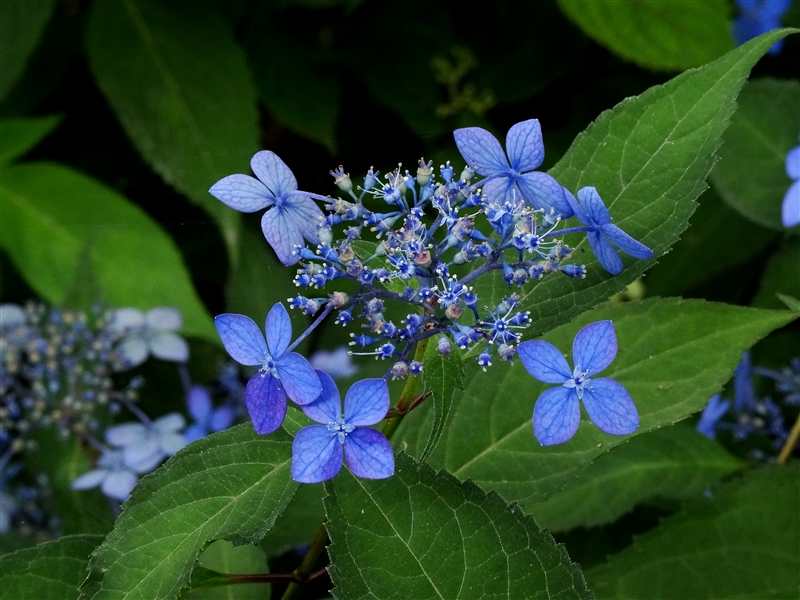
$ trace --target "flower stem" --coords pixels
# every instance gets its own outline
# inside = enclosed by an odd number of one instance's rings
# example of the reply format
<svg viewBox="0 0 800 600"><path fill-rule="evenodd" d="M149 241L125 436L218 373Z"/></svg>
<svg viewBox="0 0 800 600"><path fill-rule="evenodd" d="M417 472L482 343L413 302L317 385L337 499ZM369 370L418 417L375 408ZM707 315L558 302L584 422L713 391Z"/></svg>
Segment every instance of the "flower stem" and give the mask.
<svg viewBox="0 0 800 600"><path fill-rule="evenodd" d="M799 415L785 443L778 456L777 461L779 464L783 464L787 462L800 437L800 415Z"/></svg>

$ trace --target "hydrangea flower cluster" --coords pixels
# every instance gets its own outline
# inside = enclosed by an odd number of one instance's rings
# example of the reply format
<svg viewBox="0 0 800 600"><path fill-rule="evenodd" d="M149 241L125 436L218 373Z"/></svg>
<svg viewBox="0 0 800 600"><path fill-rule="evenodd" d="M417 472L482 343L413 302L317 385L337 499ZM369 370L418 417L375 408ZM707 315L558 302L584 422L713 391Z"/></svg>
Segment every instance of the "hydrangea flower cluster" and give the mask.
<svg viewBox="0 0 800 600"><path fill-rule="evenodd" d="M537 170L545 158L540 124L535 118L513 125L506 137L505 151L494 135L476 126L455 131L455 141L465 163L459 174L449 160L435 173L431 162L420 159L415 175L399 166L382 177L371 167L358 187L341 166L330 172L341 194L334 198L299 191L295 175L272 151L258 152L250 163L256 178L236 174L218 181L209 192L230 207L246 213L268 208L262 219L262 231L283 264L296 267L295 285L309 291L288 300L291 307L318 318L291 346L291 329L284 307L277 303L266 320L266 342L253 321L241 315L221 315L216 319L218 332L229 354L240 363L260 367L248 384L247 406L257 432L274 432L284 419L287 396L307 412L323 391L324 385L307 360L290 351L323 320L335 313L335 323L345 326L360 319L362 332L350 334L357 354L393 361L383 380L420 374L423 364L408 359L417 344L432 337L440 354L448 356L455 346L475 356L479 367L486 371L496 357L509 362L520 351L523 331L530 323L529 312L520 309L520 298L513 292L492 307L482 306L473 282L498 270L509 288L520 287L548 276L586 277L586 267L571 261L573 249L564 242L564 235L585 232L601 266L614 276L623 270L619 250L638 259L650 259L653 252L614 224L599 192L591 186L576 191L577 198L551 176ZM560 443L573 435L581 398L600 429L619 434L630 433L639 422L628 392L613 380L601 379L580 384L565 365L552 363L544 379L575 382L570 394L562 393L556 410L570 412L564 426L547 425L536 433L543 444ZM593 372L608 366L616 349L613 326L601 325L591 343L606 350L606 358L594 358L583 342L576 345L577 368ZM387 302L407 306L406 316L398 322L387 317ZM545 346L528 346L523 364ZM335 469L317 465L308 472L329 474ZM571 216L579 222L575 227L562 227ZM326 214L314 203L323 201ZM610 413L622 411L618 419Z"/></svg>
<svg viewBox="0 0 800 600"><path fill-rule="evenodd" d="M705 436L714 439L719 431L729 431L734 441L742 441L752 436L757 436L767 439L775 450L782 449L789 435L783 415L782 406L800 406L800 359L794 359L789 366L779 371L752 366L749 351L742 356L742 360L734 372L732 398L724 399L721 393L711 397L701 414L696 429ZM781 398L776 402L769 396L759 397L756 393L753 379L756 374L775 381L775 389ZM759 453L755 453L752 458L763 458Z"/></svg>

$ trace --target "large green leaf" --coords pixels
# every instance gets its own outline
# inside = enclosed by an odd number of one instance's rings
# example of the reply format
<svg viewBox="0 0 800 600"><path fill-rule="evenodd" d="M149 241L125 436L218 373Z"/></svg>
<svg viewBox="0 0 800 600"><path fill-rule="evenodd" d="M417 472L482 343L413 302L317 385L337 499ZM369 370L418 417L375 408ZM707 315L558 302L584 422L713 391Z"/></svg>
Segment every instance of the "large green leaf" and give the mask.
<svg viewBox="0 0 800 600"><path fill-rule="evenodd" d="M88 26L87 40L90 63L98 83L137 149L163 178L209 212L219 224L233 257L240 215L208 194L208 189L220 178L235 173L248 173L249 160L257 149L258 121L254 89L244 56L224 22L208 5L198 6L194 3L126 0L120 2L100 1L93 4Z"/></svg>
<svg viewBox="0 0 800 600"><path fill-rule="evenodd" d="M24 164L4 167L0 184L0 204L2 211L0 222L0 243L28 284L45 299L55 304L64 302L73 285L83 254L88 254L101 297L96 299L115 307L130 306L146 309L162 305L176 306L182 311L185 333L218 341L210 316L197 295L175 244L147 214L110 188L80 173L65 167L49 164Z"/></svg>
<svg viewBox="0 0 800 600"><path fill-rule="evenodd" d="M698 496L720 478L744 467L744 463L728 453L718 443L705 437L686 422L642 434L600 456L583 470L575 480L567 484L564 489L542 502L526 506L526 511L533 515L539 525L554 531L568 530L579 526L588 527L606 524L615 520L642 502L656 498L684 499Z"/></svg>
<svg viewBox="0 0 800 600"><path fill-rule="evenodd" d="M185 600L260 600L269 597L270 591L269 583L255 583L223 585L218 585L225 581L224 577L215 574L215 585L210 585L210 581L206 580L203 586L198 586L197 575L200 569L212 570L217 573L228 574L263 574L269 572L266 557L259 547L251 545L234 546L226 540L218 540L208 545L198 559L199 569L193 573L192 584L192 589L184 595Z"/></svg>
<svg viewBox="0 0 800 600"><path fill-rule="evenodd" d="M22 155L35 146L38 142L49 134L61 121L61 116L6 119L0 122L0 162L10 161Z"/></svg>
<svg viewBox="0 0 800 600"><path fill-rule="evenodd" d="M766 34L741 46L706 66L683 73L664 85L651 88L639 96L625 100L612 109L603 113L574 141L566 155L548 172L574 193L583 186L595 186L607 206L616 225L651 248L656 258L667 252L687 226L688 219L696 208L696 200L706 187L705 179L714 163L721 136L735 107L735 99L751 68L776 40L786 36L791 30L784 29ZM575 247L575 262L587 264L588 274L584 280L553 274L523 288L521 308L531 311L533 323L529 334L536 335L561 324L625 288L655 263L655 259L643 261L622 255L626 269L615 277L605 272L591 253L584 234L567 237L568 245ZM493 305L510 292L499 271L493 276L483 277L473 286L482 303Z"/></svg>
<svg viewBox="0 0 800 600"><path fill-rule="evenodd" d="M619 0L557 0L564 13L587 35L616 54L643 67L658 70L681 70L702 65L717 58L733 48L729 3L723 0L684 0L680 2L669 0L649 0L641 1Z"/></svg>
<svg viewBox="0 0 800 600"><path fill-rule="evenodd" d="M682 513L664 520L659 528L636 539L632 547L587 572L587 579L599 598L705 599L718 598L757 598L761 600L797 598L800 593L800 554L797 549L800 538L800 463L785 466L780 465L764 468L714 491L709 498L700 498L686 506Z"/></svg>
<svg viewBox="0 0 800 600"><path fill-rule="evenodd" d="M779 230L784 230L781 220L781 203L791 182L786 173L785 164L787 151L798 145L800 130L800 82L765 79L749 82L742 91L739 100L739 105L723 138L724 142L719 152L720 159L711 174L711 182L724 200L746 217L761 225Z"/></svg>
<svg viewBox="0 0 800 600"><path fill-rule="evenodd" d="M188 584L191 572L201 551L210 540L225 539L237 544L257 543L272 526L291 498L298 485L290 477L291 438L282 430L269 436L257 436L249 422L195 442L178 453L153 474L144 478L134 490L113 530L91 558L89 577L82 589L84 598L174 598Z"/></svg>
<svg viewBox="0 0 800 600"><path fill-rule="evenodd" d="M709 398L728 381L743 352L762 337L796 318L790 311L767 311L694 300L657 299L619 304L605 304L546 334L543 338L565 352L570 351L575 334L588 323L610 318L615 326L619 348L616 360L601 374L619 381L630 392L641 417L637 435L672 423L700 410ZM535 401L546 386L533 379L519 362L510 367L503 363L490 368L502 372L484 375L471 360L461 397L455 400L447 429L430 462L443 467L461 479L473 479L483 487L497 491L507 499L526 505L544 500L573 478L586 464L628 438L601 433L584 415L576 436L565 444L542 448L533 436L531 419ZM392 440L398 444L407 444L410 453L418 455L425 446L426 410L408 416Z"/></svg>
<svg viewBox="0 0 800 600"><path fill-rule="evenodd" d="M437 349L436 339L432 339L428 344L425 351L423 366L423 383L425 391L432 394L433 412L433 420L431 430L424 450L419 460L425 461L436 446L443 433L446 421L449 414L453 398L457 391L463 388L464 366L460 351L454 347L449 357L441 356Z"/></svg>
<svg viewBox="0 0 800 600"><path fill-rule="evenodd" d="M102 542L102 535L74 535L63 537L56 541L43 543L36 546L0 556L0 600L37 600L56 599L63 600L76 599L78 595L78 588L85 577L90 553Z"/></svg>
<svg viewBox="0 0 800 600"><path fill-rule="evenodd" d="M328 570L335 586L333 593L335 598L567 598L592 598L578 566L571 562L563 546L559 545L529 517L494 493L487 493L471 482L460 483L446 472L435 473L431 468L401 453L396 458L396 472L390 479L373 481L358 479L344 472L326 486L327 528L332 542L328 549L332 561Z"/></svg>
<svg viewBox="0 0 800 600"><path fill-rule="evenodd" d="M778 298L777 294L782 294L800 298L800 277L798 277L798 265L800 265L800 239L793 238L789 240L776 252L771 256L765 266L758 291L752 302L753 306L765 308L782 308L785 304Z"/></svg>
<svg viewBox="0 0 800 600"><path fill-rule="evenodd" d="M37 1L6 1L0 2L0 99L4 98L22 74L29 57L39 42L42 33L49 19L56 4L55 0L41 0Z"/></svg>

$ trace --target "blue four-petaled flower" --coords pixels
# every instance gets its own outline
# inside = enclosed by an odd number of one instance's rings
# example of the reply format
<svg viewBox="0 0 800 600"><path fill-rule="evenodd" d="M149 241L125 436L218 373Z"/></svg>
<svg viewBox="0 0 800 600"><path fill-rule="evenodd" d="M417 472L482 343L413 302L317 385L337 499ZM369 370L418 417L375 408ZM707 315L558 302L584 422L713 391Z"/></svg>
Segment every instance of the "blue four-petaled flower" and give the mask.
<svg viewBox="0 0 800 600"><path fill-rule="evenodd" d="M224 405L215 409L213 408L209 392L203 386L195 385L190 388L187 398L187 409L196 422L188 426L184 433L185 440L190 443L206 436L210 433L222 431L230 427L233 422L235 415L232 408Z"/></svg>
<svg viewBox="0 0 800 600"><path fill-rule="evenodd" d="M594 187L584 187L578 191L578 201L567 189L563 188L564 196L572 208L577 219L590 227L587 235L590 246L602 266L613 275L619 274L623 268L623 263L616 251L611 244L611 241L624 252L638 259L650 259L653 255L652 250L623 231L617 226L611 223L611 218L608 210Z"/></svg>
<svg viewBox="0 0 800 600"><path fill-rule="evenodd" d="M497 139L489 132L479 127L458 128L454 133L457 148L470 168L488 179L482 185L483 193L493 201L501 205L521 197L536 209L543 209L549 213L551 207L564 218L572 217L572 210L563 197L560 186L552 176L535 170L544 161L544 148L540 125L538 119L531 119L513 125L507 133L506 146L508 157Z"/></svg>
<svg viewBox="0 0 800 600"><path fill-rule="evenodd" d="M534 434L543 446L559 444L571 439L577 430L580 420L580 403L581 399L592 422L604 432L616 435L628 435L639 427L638 412L627 390L615 380L608 378L591 379L591 377L608 367L616 356L617 344L613 322L606 320L589 324L578 332L573 343L573 360L576 367L571 371L564 357L558 349L550 343L541 340L522 342L517 349L519 357L524 366L533 377L543 382L562 385L547 390L540 395L535 404L533 415Z"/></svg>
<svg viewBox="0 0 800 600"><path fill-rule="evenodd" d="M793 182L784 197L782 204L782 222L785 227L793 227L800 224L800 146L796 146L787 153L785 164L786 172L788 176Z"/></svg>
<svg viewBox="0 0 800 600"><path fill-rule="evenodd" d="M273 305L267 317L265 327L266 341L257 325L247 316L235 314L225 314L215 317L215 326L226 349L232 358L241 364L251 366L259 365L260 369L248 382L245 389L245 401L256 432L260 434L270 433L280 427L286 412L286 396L301 405L310 403L317 399L322 389L319 378L307 360L299 354L287 351L291 340L291 323L288 313L281 303Z"/></svg>
<svg viewBox="0 0 800 600"><path fill-rule="evenodd" d="M261 222L262 232L283 264L288 266L297 263L300 256L292 254L296 245L304 246L303 238L314 245L319 243L316 225L324 220L324 215L307 192L298 191L296 178L286 164L271 151L260 151L251 158L251 167L258 179L245 175L237 174L226 177L214 184L208 191L215 197L236 210L248 213L271 207L263 216Z"/></svg>
<svg viewBox="0 0 800 600"><path fill-rule="evenodd" d="M358 477L373 479L389 478L394 472L394 458L390 444L382 433L369 427L381 421L388 411L390 402L388 387L384 379L365 379L355 383L347 392L342 415L340 394L332 378L323 372L318 371L323 390L316 402L302 406L302 410L312 419L321 424L308 426L300 430L294 440L292 448L292 478L302 483L318 483L333 477L340 471L344 458L351 472Z"/></svg>

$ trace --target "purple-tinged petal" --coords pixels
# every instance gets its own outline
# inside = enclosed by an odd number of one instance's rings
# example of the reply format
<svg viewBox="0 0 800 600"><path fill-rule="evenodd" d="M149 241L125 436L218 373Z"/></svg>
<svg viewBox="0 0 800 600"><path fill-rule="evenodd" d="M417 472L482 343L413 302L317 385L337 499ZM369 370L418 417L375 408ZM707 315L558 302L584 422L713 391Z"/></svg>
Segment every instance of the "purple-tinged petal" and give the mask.
<svg viewBox="0 0 800 600"><path fill-rule="evenodd" d="M213 185L209 190L210 194L228 206L240 212L251 213L272 205L274 201L273 195L264 184L252 177L246 175L236 174L224 178Z"/></svg>
<svg viewBox="0 0 800 600"><path fill-rule="evenodd" d="M124 308L113 311L107 328L113 333L121 333L127 330L141 327L145 322L145 315L141 310L134 308Z"/></svg>
<svg viewBox="0 0 800 600"><path fill-rule="evenodd" d="M767 31L781 27L778 21L788 9L790 7L792 0L765 0L760 7L760 12L762 21L774 21L774 26L770 27Z"/></svg>
<svg viewBox="0 0 800 600"><path fill-rule="evenodd" d="M800 146L798 146L793 148L787 153L785 161L785 167L788 178L795 180L800 179Z"/></svg>
<svg viewBox="0 0 800 600"><path fill-rule="evenodd" d="M144 443L148 436L148 430L142 423L133 422L109 427L105 432L105 439L108 444L118 447L122 447Z"/></svg>
<svg viewBox="0 0 800 600"><path fill-rule="evenodd" d="M289 398L299 405L304 405L315 401L323 390L319 377L305 358L293 352L282 355L276 366L280 380Z"/></svg>
<svg viewBox="0 0 800 600"><path fill-rule="evenodd" d="M601 430L612 435L626 435L634 432L639 427L639 419L638 412L627 390L615 380L607 378L592 379L585 388L583 394L583 402L590 419Z"/></svg>
<svg viewBox="0 0 800 600"><path fill-rule="evenodd" d="M578 191L577 195L580 202L593 224L598 226L610 223L611 217L603 201L594 187L584 187Z"/></svg>
<svg viewBox="0 0 800 600"><path fill-rule="evenodd" d="M459 151L469 167L479 174L485 176L510 169L504 152L499 142L490 132L478 127L469 127L455 130L454 135L455 141Z"/></svg>
<svg viewBox="0 0 800 600"><path fill-rule="evenodd" d="M202 425L196 424L191 424L185 431L183 435L187 443L191 443L208 435L208 431Z"/></svg>
<svg viewBox="0 0 800 600"><path fill-rule="evenodd" d="M605 224L600 227L600 231L623 252L635 258L643 260L652 258L653 254L652 250L626 233L617 226L613 224Z"/></svg>
<svg viewBox="0 0 800 600"><path fill-rule="evenodd" d="M99 485L106 479L110 472L110 471L103 469L96 469L83 474L73 481L71 485L71 489L76 490L83 490L93 488Z"/></svg>
<svg viewBox="0 0 800 600"><path fill-rule="evenodd" d="M533 427L535 436L541 445L548 446L565 442L573 437L580 423L580 407L579 400L574 388L567 388L559 386L547 390L540 395L535 405L533 413Z"/></svg>
<svg viewBox="0 0 800 600"><path fill-rule="evenodd" d="M137 478L135 474L129 471L117 471L112 473L102 482L101 489L106 496L122 501L127 500L132 490L135 486L137 482Z"/></svg>
<svg viewBox="0 0 800 600"><path fill-rule="evenodd" d="M750 352L746 351L743 355L739 364L734 371L734 408L737 412L744 411L754 411L756 407L756 397L754 391L752 377L753 374L751 365Z"/></svg>
<svg viewBox="0 0 800 600"><path fill-rule="evenodd" d="M718 394L709 399L708 403L702 412L696 430L710 439L714 439L718 422L725 413L730 405L730 401L721 401L721 396Z"/></svg>
<svg viewBox="0 0 800 600"><path fill-rule="evenodd" d="M370 479L383 479L392 476L394 472L394 458L392 448L385 436L380 431L366 427L354 429L344 440L344 453L347 464L351 472L358 477Z"/></svg>
<svg viewBox="0 0 800 600"><path fill-rule="evenodd" d="M506 148L510 162L511 168L519 173L523 173L534 170L542 164L545 155L540 123L537 119L530 119L513 125L509 130L506 139Z"/></svg>
<svg viewBox="0 0 800 600"><path fill-rule="evenodd" d="M485 183L481 183L482 189L482 194L487 197L490 203L496 202L502 204L508 202L512 202L515 198L519 198L521 194L520 190L516 188L512 178L503 176L493 179Z"/></svg>
<svg viewBox="0 0 800 600"><path fill-rule="evenodd" d="M299 257L292 254L296 245L304 245L303 236L283 207L273 207L264 214L261 221L262 232L281 262L286 266L290 266L299 262Z"/></svg>
<svg viewBox="0 0 800 600"><path fill-rule="evenodd" d="M222 406L213 412L209 421L209 429L213 432L217 432L225 430L231 426L234 420L235 416L233 409L227 406Z"/></svg>
<svg viewBox="0 0 800 600"><path fill-rule="evenodd" d="M314 245L320 244L317 231L317 223L324 221L324 214L314 200L302 194L292 194L286 200L283 206L287 218L299 232L305 240Z"/></svg>
<svg viewBox="0 0 800 600"><path fill-rule="evenodd" d="M292 445L292 478L296 481L304 483L318 483L332 478L340 471L343 460L343 451L336 435L331 434L325 426L313 425L301 429L296 435Z"/></svg>
<svg viewBox="0 0 800 600"><path fill-rule="evenodd" d="M797 226L800 222L800 180L793 183L785 195L782 204L782 224L787 228Z"/></svg>
<svg viewBox="0 0 800 600"><path fill-rule="evenodd" d="M344 417L345 421L348 425L363 426L376 424L384 418L390 406L390 400L388 386L385 380L378 378L360 380L352 385L345 396Z"/></svg>
<svg viewBox="0 0 800 600"><path fill-rule="evenodd" d="M146 312L144 316L146 325L152 330L173 331L180 329L183 324L181 313L178 309L170 307L155 307Z"/></svg>
<svg viewBox="0 0 800 600"><path fill-rule="evenodd" d="M265 324L266 339L270 354L275 360L279 359L291 342L292 328L291 320L284 306L280 303L276 303L268 313Z"/></svg>
<svg viewBox="0 0 800 600"><path fill-rule="evenodd" d="M253 320L243 315L233 314L223 314L215 317L215 326L226 350L232 358L241 364L250 366L261 364L267 351L267 347L262 332Z"/></svg>
<svg viewBox="0 0 800 600"><path fill-rule="evenodd" d="M157 434L162 434L175 432L185 427L185 419L180 413L174 412L159 418L153 424L153 428Z"/></svg>
<svg viewBox="0 0 800 600"><path fill-rule="evenodd" d="M146 359L148 355L148 343L139 335L135 334L123 341L116 349L117 354L122 362L125 368L131 368L142 364Z"/></svg>
<svg viewBox="0 0 800 600"><path fill-rule="evenodd" d="M584 327L576 334L573 344L573 362L576 367L580 366L581 370L591 376L608 367L615 358L617 351L617 342L613 323L609 319L590 324Z"/></svg>
<svg viewBox="0 0 800 600"><path fill-rule="evenodd" d="M524 199L533 207L537 209L544 209L548 214L552 207L556 214L560 214L565 219L573 216L573 211L566 199L562 186L551 176L542 172L530 172L514 177L515 181L522 193Z"/></svg>
<svg viewBox="0 0 800 600"><path fill-rule="evenodd" d="M617 275L623 270L623 263L617 252L606 238L597 230L587 231L587 238L592 249L598 260L605 270L613 275Z"/></svg>
<svg viewBox="0 0 800 600"><path fill-rule="evenodd" d="M529 373L534 378L545 383L562 383L571 378L572 374L568 364L561 352L553 345L544 341L537 340L522 342L517 348L517 353L523 365Z"/></svg>
<svg viewBox="0 0 800 600"><path fill-rule="evenodd" d="M245 389L245 402L255 430L259 435L268 434L278 429L283 421L287 410L286 394L279 380L269 375L264 376L260 373L255 373L248 382Z"/></svg>
<svg viewBox="0 0 800 600"><path fill-rule="evenodd" d="M295 177L292 172L284 162L276 155L270 151L259 151L251 159L251 168L258 178L273 194L277 199L286 193L297 190L297 182Z"/></svg>
<svg viewBox="0 0 800 600"><path fill-rule="evenodd" d="M161 332L153 335L150 339L150 350L154 356L160 359L177 362L187 362L189 355L189 347L185 340L176 334L169 332Z"/></svg>
<svg viewBox="0 0 800 600"><path fill-rule="evenodd" d="M304 413L310 418L319 423L325 424L338 421L341 416L341 398L337 387L334 381L327 373L317 370L316 372L322 386L322 391L316 400L301 407Z"/></svg>
<svg viewBox="0 0 800 600"><path fill-rule="evenodd" d="M195 385L190 388L187 398L187 406L189 414L199 423L206 423L211 415L212 408L211 399L208 391L203 386Z"/></svg>
<svg viewBox="0 0 800 600"><path fill-rule="evenodd" d="M562 190L565 199L577 220L588 225L591 223L588 215L580 205L574 195L566 188L562 186Z"/></svg>

